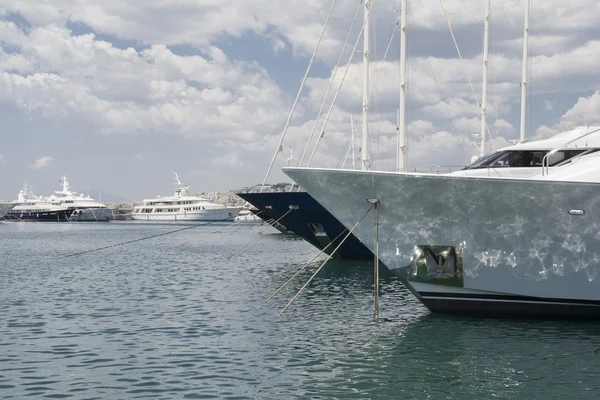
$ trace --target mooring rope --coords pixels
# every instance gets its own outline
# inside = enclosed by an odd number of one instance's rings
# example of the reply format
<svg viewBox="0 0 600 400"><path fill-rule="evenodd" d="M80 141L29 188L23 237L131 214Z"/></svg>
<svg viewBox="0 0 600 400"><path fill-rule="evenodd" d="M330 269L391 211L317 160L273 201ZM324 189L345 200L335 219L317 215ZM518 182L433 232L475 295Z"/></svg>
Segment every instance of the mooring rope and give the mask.
<svg viewBox="0 0 600 400"><path fill-rule="evenodd" d="M335 253L342 245L345 241L368 214L375 206L374 204L369 207L365 213L351 229L344 238L333 251L331 255L327 258L302 287L296 294L287 304L281 311L279 314L280 317L292 303L301 293L316 276L325 265L332 257Z"/></svg>
<svg viewBox="0 0 600 400"><path fill-rule="evenodd" d="M71 254L70 254L65 257L71 257L81 255L88 253L102 250L114 247L116 247L141 241L150 239L171 234L200 227L209 225L216 222L224 222L230 220L228 219L210 221L206 223L189 226L175 230L171 231L140 238L118 243L105 246L93 249Z"/></svg>
<svg viewBox="0 0 600 400"><path fill-rule="evenodd" d="M256 234L254 238L252 238L249 242L233 253L229 256L227 257L228 259L234 256L242 253L252 245L256 243L260 240L262 236L261 235L264 229L263 229ZM267 223L272 227L273 227L282 219L286 216L292 211L295 210L291 208L279 218L273 222L271 223Z"/></svg>
<svg viewBox="0 0 600 400"><path fill-rule="evenodd" d="M225 229L218 229L211 232L213 233L224 233L235 232L239 231L239 229L245 225L251 222L255 222L252 220L246 219L246 220L234 222L235 223L231 226L230 226ZM260 211L253 215L258 215L263 212L261 211Z"/></svg>
<svg viewBox="0 0 600 400"><path fill-rule="evenodd" d="M338 239L348 230L344 229L341 233L328 244L309 261L281 286L268 298L264 301L265 305L268 302L281 290L294 279L302 272L318 257L322 254ZM332 257L329 254L328 257Z"/></svg>

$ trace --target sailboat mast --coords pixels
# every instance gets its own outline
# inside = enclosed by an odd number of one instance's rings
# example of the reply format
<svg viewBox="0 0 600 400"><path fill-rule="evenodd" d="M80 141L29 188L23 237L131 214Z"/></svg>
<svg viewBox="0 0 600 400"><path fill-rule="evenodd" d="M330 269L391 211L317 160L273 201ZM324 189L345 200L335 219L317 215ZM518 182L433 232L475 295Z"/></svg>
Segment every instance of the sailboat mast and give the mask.
<svg viewBox="0 0 600 400"><path fill-rule="evenodd" d="M400 42L400 92L399 105L398 128L397 169L399 171L407 171L407 162L406 158L407 144L405 128L406 122L406 93L407 89L406 70L406 49L407 19L408 8L407 7L407 0L402 0L401 5L401 19Z"/></svg>
<svg viewBox="0 0 600 400"><path fill-rule="evenodd" d="M481 113L481 142L480 157L483 157L487 152L487 94L488 78L489 32L489 26L491 15L491 0L486 0L485 7L484 35L483 58L482 92Z"/></svg>
<svg viewBox="0 0 600 400"><path fill-rule="evenodd" d="M520 143L525 142L525 130L526 108L527 84L528 45L529 32L530 26L530 15L531 1L527 0L525 12L524 33L523 55L522 68L521 93L521 107L520 130Z"/></svg>
<svg viewBox="0 0 600 400"><path fill-rule="evenodd" d="M365 0L364 13L364 18L363 39L364 43L363 52L363 113L362 124L363 132L362 137L361 160L362 170L370 170L370 162L368 128L369 89L369 67L370 45L370 39L369 35L370 31L370 9L372 6L372 0Z"/></svg>

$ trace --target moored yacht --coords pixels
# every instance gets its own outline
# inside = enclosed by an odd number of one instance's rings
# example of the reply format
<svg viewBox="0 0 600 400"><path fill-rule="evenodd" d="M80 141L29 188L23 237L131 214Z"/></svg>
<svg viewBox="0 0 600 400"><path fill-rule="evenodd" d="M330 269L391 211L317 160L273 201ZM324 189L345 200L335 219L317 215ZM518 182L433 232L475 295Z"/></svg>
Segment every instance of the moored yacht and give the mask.
<svg viewBox="0 0 600 400"><path fill-rule="evenodd" d="M33 192L31 186L25 183L18 196L15 207L8 214L6 219L17 221L45 221L54 222L77 221L90 221L98 222L112 220L112 210L108 208L104 204L97 202L94 198L73 192L65 175L60 181L62 185L62 190L56 191L50 196L36 196Z"/></svg>
<svg viewBox="0 0 600 400"><path fill-rule="evenodd" d="M52 200L57 200L71 209L74 209L69 218L70 221L81 222L99 222L113 220L113 210L88 195L80 194L72 191L66 176L64 176L60 181L62 185L62 190L58 191L55 191L53 195L48 198Z"/></svg>
<svg viewBox="0 0 600 400"><path fill-rule="evenodd" d="M62 204L58 201L54 201L34 194L32 188L29 184L24 183L23 187L19 193L18 198L14 206L5 217L6 220L13 221L22 221L29 222L33 221L40 222L67 222L73 210Z"/></svg>
<svg viewBox="0 0 600 400"><path fill-rule="evenodd" d="M531 168L536 174L529 177L499 176L488 170L481 174L435 174L296 168L288 168L283 170L349 229L366 213L370 214L359 224L354 233L371 251L375 251L375 218L378 219L379 250L378 255L387 267L395 271L407 286L431 311L444 313L495 316L600 317L600 236L599 231L600 167L599 136L597 128L583 128L553 137L555 149L545 148L544 140L527 144L542 151L540 162L515 168ZM496 165L489 167L506 171L510 168Z"/></svg>
<svg viewBox="0 0 600 400"><path fill-rule="evenodd" d="M252 206L252 208L247 204L241 209L237 215L234 220L235 222L246 223L263 223L263 220L256 214L260 211Z"/></svg>
<svg viewBox="0 0 600 400"><path fill-rule="evenodd" d="M180 179L177 173L175 173L175 195L162 197L159 196L153 199L145 199L141 205L135 207L131 215L133 220L151 221L155 222L192 221L233 221L243 207L231 207L216 203L196 195L190 194L188 190L189 186L184 184Z"/></svg>

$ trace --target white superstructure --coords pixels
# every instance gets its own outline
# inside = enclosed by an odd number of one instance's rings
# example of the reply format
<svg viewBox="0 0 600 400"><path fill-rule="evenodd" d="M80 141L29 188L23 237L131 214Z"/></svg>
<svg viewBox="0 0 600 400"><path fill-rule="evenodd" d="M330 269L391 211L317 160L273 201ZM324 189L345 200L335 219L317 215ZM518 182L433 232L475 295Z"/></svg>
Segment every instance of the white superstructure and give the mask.
<svg viewBox="0 0 600 400"><path fill-rule="evenodd" d="M586 126L584 127L577 127L572 130L560 133L548 139L520 143L497 150L477 160L472 164L461 170L455 171L449 175L466 176L528 178L540 174L542 163L546 155L553 149L559 149L547 158L547 164L550 170L564 165L571 162L574 157L581 156L600 150L600 126Z"/></svg>
<svg viewBox="0 0 600 400"><path fill-rule="evenodd" d="M31 186L25 183L22 190L19 192L15 207L8 214L7 219L25 221L46 221L50 222L77 221L107 221L112 219L112 210L108 208L103 204L98 202L92 197L77 193L72 191L65 175L60 181L62 185L62 190L56 191L51 196L36 196L33 192Z"/></svg>
<svg viewBox="0 0 600 400"><path fill-rule="evenodd" d="M481 176L454 174L430 174L298 168L289 168L283 170L320 203L348 229L352 228L374 203L378 203L352 233L375 253L375 217L378 213L378 255L387 267L396 271L403 281L427 307L434 311L459 314L582 317L600 318L600 210L597 205L600 198L600 152L593 152L599 145L595 127L560 134L546 141L519 144L520 151L538 151L548 145L536 166L518 167L535 169L537 173L530 177L522 177L492 174ZM565 151L581 151L566 162L542 169L542 165L552 165L552 158Z"/></svg>
<svg viewBox="0 0 600 400"><path fill-rule="evenodd" d="M153 199L145 199L141 205L135 207L132 214L132 219L137 220L161 222L176 221L233 221L243 207L231 207L216 203L196 195L191 195L188 191L189 187L182 182L176 172L175 174L175 195L162 197L159 196Z"/></svg>
<svg viewBox="0 0 600 400"><path fill-rule="evenodd" d="M73 192L68 182L67 178L64 174L60 182L62 185L62 190L53 192L55 193L47 198L47 199L61 204L73 210L69 218L72 221L106 221L113 218L113 211L104 204L97 201L92 197L81 193Z"/></svg>

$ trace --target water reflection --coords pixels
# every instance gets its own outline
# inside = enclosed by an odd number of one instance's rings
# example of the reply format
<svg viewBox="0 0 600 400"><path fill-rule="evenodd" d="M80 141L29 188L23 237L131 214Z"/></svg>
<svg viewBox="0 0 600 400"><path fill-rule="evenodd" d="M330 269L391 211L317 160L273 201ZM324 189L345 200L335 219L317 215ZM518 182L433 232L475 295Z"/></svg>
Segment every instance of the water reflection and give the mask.
<svg viewBox="0 0 600 400"><path fill-rule="evenodd" d="M218 234L208 229L192 230L112 251L89 253L85 257L67 258L63 255L99 245L146 236L173 227L69 225L69 229L56 225L1 226L0 305L0 398L44 397L103 398L319 398L432 398L436 399L527 398L590 398L599 385L596 378L598 356L592 351L600 346L600 327L595 324L542 321L464 319L432 315L398 281L381 270L381 315L389 322L373 321L373 263L331 261L281 319L276 315L318 266L318 261L266 305L263 301L316 253L314 249L301 241L281 235L268 235L240 257L227 256L248 242L255 232L245 231Z"/></svg>

